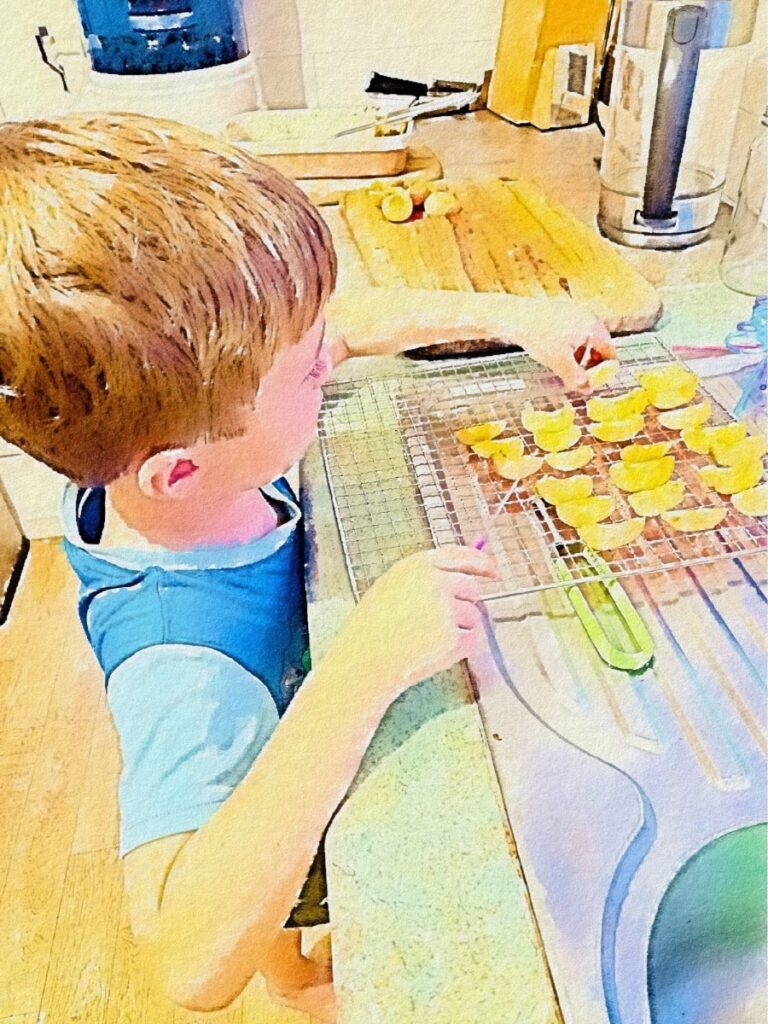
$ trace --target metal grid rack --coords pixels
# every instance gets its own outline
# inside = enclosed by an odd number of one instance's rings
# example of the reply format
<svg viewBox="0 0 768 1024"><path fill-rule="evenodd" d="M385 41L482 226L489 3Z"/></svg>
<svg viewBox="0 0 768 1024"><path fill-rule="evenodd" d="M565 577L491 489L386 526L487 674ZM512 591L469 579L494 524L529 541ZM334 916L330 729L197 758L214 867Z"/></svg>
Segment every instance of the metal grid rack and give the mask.
<svg viewBox="0 0 768 1024"><path fill-rule="evenodd" d="M492 463L475 455L455 438L457 428L489 420L505 420L504 436L520 436L527 452L541 454L520 419L523 403L530 399L538 409L556 408L565 399L558 379L524 356L508 355L480 360L458 360L412 369L407 377L388 377L327 385L320 429L323 457L353 589L358 596L397 559L424 546L424 526L437 546L452 543L471 544L482 536L498 561L502 582L484 585L487 600L597 579L600 570L583 558L576 531L559 522L554 511L534 494L533 485L540 475L554 472L545 465L540 473L514 486L494 472ZM768 548L768 522L738 514L729 501L703 485L696 470L710 460L687 449L677 434L662 427L652 409L647 410L645 431L631 441L670 441L676 461L675 476L686 483L686 497L680 508L715 505L726 508L726 516L715 529L691 534L677 532L658 518L648 518L643 535L635 543L602 556L615 576L647 573L757 553ZM569 395L585 442L596 451L592 462L578 472L593 475L596 494L610 494L616 502L610 522L634 516L624 494L609 481L608 466L620 459L621 443L599 443L587 431L586 399ZM674 360L659 338L648 336L622 348L618 377L596 394L618 394L637 384L636 372ZM695 401L707 396L712 404L711 423L726 423L732 418L702 382Z"/></svg>

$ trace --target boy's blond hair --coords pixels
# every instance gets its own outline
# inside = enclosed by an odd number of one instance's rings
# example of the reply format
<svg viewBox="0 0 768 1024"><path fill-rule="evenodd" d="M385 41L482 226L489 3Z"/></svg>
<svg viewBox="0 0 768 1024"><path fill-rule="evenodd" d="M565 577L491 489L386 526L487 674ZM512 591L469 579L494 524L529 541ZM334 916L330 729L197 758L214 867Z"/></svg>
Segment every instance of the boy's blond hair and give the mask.
<svg viewBox="0 0 768 1024"><path fill-rule="evenodd" d="M328 230L305 196L289 181L236 148L181 125L135 116L71 116L57 122L33 121L0 126L0 435L80 484L107 484L152 451L237 432L242 406L253 400L260 380L280 349L299 340L318 317L335 284L336 263Z"/></svg>

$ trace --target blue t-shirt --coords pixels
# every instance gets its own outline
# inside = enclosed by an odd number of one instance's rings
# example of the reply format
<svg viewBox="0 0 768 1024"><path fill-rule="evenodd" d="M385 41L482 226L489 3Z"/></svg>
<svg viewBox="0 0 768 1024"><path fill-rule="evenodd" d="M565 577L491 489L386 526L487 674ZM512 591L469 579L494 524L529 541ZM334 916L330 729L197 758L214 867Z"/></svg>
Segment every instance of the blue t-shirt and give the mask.
<svg viewBox="0 0 768 1024"><path fill-rule="evenodd" d="M109 705L120 740L123 763L119 789L121 820L121 854L161 836L197 829L205 823L247 773L278 722L303 674L308 651L301 514L287 484L282 480L264 489L264 494L280 510L280 524L266 536L244 545L179 552L102 547L100 540L104 522L103 491L68 488L64 501L65 551L80 580L79 613L85 632L105 673Z"/></svg>

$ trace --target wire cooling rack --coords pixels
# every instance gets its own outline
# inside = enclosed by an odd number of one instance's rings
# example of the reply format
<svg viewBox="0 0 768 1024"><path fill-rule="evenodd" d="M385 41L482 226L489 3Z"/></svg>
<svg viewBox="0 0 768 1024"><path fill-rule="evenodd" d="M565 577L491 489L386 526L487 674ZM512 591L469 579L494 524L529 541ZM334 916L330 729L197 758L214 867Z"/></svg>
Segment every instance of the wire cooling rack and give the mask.
<svg viewBox="0 0 768 1024"><path fill-rule="evenodd" d="M357 597L396 560L424 546L425 528L436 546L455 543L470 544L484 536L500 567L501 582L484 585L486 600L598 579L601 570L585 559L576 531L557 520L555 511L535 495L533 485L540 476L554 472L547 467L516 485L497 475L490 460L481 459L455 438L456 429L490 420L506 420L505 436L520 436L528 453L541 454L520 419L523 405L528 399L539 409L556 409L565 399L559 380L524 355L507 355L479 360L459 360L410 369L407 376L334 383L327 386L319 430L324 462L351 582ZM730 502L703 484L696 471L711 460L687 449L676 432L665 429L649 408L643 433L631 439L635 442L669 441L676 461L675 477L686 483L686 497L679 507L722 506L727 514L715 529L689 534L676 531L659 518L648 518L643 535L631 544L602 556L615 576L646 573L759 553L768 549L768 521L738 514ZM598 442L587 431L586 398L568 395L583 433L581 443L594 447L593 462L577 472L593 476L595 494L610 494L616 503L610 521L621 521L634 515L625 494L614 486L607 471L619 458L623 444ZM675 360L657 337L649 336L621 348L619 373L613 382L594 393L610 396L637 385L636 373ZM708 396L712 405L711 424L728 423L732 418L702 382L694 402Z"/></svg>

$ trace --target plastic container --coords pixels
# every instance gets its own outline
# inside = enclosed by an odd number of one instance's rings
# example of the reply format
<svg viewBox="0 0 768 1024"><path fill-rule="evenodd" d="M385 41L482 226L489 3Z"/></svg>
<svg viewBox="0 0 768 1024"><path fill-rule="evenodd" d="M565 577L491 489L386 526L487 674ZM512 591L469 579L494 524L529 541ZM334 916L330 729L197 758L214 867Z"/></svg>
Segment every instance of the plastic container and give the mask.
<svg viewBox="0 0 768 1024"><path fill-rule="evenodd" d="M768 108L763 115L759 134L752 144L740 186L720 267L722 280L730 289L753 296L768 296Z"/></svg>
<svg viewBox="0 0 768 1024"><path fill-rule="evenodd" d="M249 53L241 0L77 0L93 70L98 73L122 75L163 74L198 70L241 60Z"/></svg>

